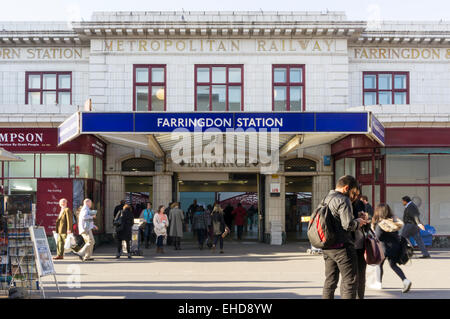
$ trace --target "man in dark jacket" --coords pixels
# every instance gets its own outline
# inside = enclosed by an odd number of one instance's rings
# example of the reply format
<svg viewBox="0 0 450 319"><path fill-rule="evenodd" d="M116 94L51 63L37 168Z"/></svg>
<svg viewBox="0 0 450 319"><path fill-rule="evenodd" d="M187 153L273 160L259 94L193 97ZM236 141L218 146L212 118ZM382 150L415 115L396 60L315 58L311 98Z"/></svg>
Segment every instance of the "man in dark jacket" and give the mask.
<svg viewBox="0 0 450 319"><path fill-rule="evenodd" d="M347 175L340 178L337 183L335 190L330 191L324 201L327 205L335 218L336 244L327 249L323 249L323 256L325 263L325 277L322 299L333 299L335 290L339 280L340 273L342 277L341 288L341 299L353 299L356 297L357 279L357 259L351 233L367 223L363 218L354 218L352 209L352 205L349 196L350 192L355 190L358 186L354 177Z"/></svg>
<svg viewBox="0 0 450 319"><path fill-rule="evenodd" d="M430 258L430 254L426 248L424 243L420 234L420 229L425 230L425 228L420 221L419 217L420 213L416 205L414 204L409 196L404 196L402 199L403 204L405 207L403 218L404 226L402 230L402 237L408 238L412 236L418 245L422 253L422 257L418 258Z"/></svg>
<svg viewBox="0 0 450 319"><path fill-rule="evenodd" d="M364 211L368 213L370 219L371 218L373 217L373 208L369 202L368 197L366 195L362 195L364 196L361 196L361 200L364 204L365 205L365 209Z"/></svg>
<svg viewBox="0 0 450 319"><path fill-rule="evenodd" d="M126 202L124 201L126 200L121 200L119 205L116 206L114 210L114 219L115 219L118 213L118 212L122 210Z"/></svg>

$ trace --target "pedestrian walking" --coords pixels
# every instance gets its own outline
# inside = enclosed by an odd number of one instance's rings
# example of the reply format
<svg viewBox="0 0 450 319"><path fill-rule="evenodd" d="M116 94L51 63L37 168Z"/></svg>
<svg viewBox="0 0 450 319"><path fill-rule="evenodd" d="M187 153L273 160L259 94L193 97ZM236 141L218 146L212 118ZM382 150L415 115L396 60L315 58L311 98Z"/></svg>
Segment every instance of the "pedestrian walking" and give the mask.
<svg viewBox="0 0 450 319"><path fill-rule="evenodd" d="M144 219L145 224L144 229L144 234L145 248L149 248L150 244L151 241L152 243L154 227L153 222L154 212L152 208L152 203L148 202L146 206L146 209L143 210L141 214L141 218Z"/></svg>
<svg viewBox="0 0 450 319"><path fill-rule="evenodd" d="M230 230L231 232L233 229L233 217L232 213L234 209L234 207L229 203L228 203L224 210L224 216L225 222L227 226Z"/></svg>
<svg viewBox="0 0 450 319"><path fill-rule="evenodd" d="M158 210L154 217L153 222L154 226L154 230L157 237L157 245L156 252L159 253L164 253L163 246L164 242L164 238L167 237L167 229L169 225L169 222L166 214L164 213L165 209L164 205L158 206Z"/></svg>
<svg viewBox="0 0 450 319"><path fill-rule="evenodd" d="M213 232L214 240L212 248L211 248L214 253L218 240L220 244L220 253L222 254L224 253L223 248L224 248L223 241L224 237L223 235L225 231L227 226L226 225L224 217L224 213L219 204L216 204L213 209L211 216Z"/></svg>
<svg viewBox="0 0 450 319"><path fill-rule="evenodd" d="M73 214L71 210L67 206L68 204L67 199L63 198L59 200L59 205L61 208L60 213L56 221L56 231L58 235L57 248L57 256L52 259L56 260L64 259L64 247L67 236L72 233L73 225Z"/></svg>
<svg viewBox="0 0 450 319"><path fill-rule="evenodd" d="M410 289L412 284L410 280L407 279L404 273L398 265L401 252L401 247L399 231L404 225L402 221L394 215L390 207L385 204L381 204L376 207L372 221L372 227L381 243L383 248L385 257L388 261L390 266L403 282L403 287L402 292L407 293ZM383 267L384 261L380 264L381 276L381 281L383 276Z"/></svg>
<svg viewBox="0 0 450 319"><path fill-rule="evenodd" d="M176 250L181 250L180 243L183 236L184 216L184 212L179 208L181 203L177 202L176 201L173 205L173 207L170 211L169 220L171 227L170 225L169 235L173 238L174 248Z"/></svg>
<svg viewBox="0 0 450 319"><path fill-rule="evenodd" d="M117 244L117 253L116 258L119 259L122 253L123 241L125 241L127 250L128 258L131 259L131 249L132 229L134 222L134 216L132 212L131 208L128 204L124 204L123 208L117 215L115 220Z"/></svg>
<svg viewBox="0 0 450 319"><path fill-rule="evenodd" d="M212 226L212 215L213 207L210 203L205 210L205 215L207 223L206 236L206 243L208 248L211 248L213 244L214 236Z"/></svg>
<svg viewBox="0 0 450 319"><path fill-rule="evenodd" d="M255 223L255 218L257 215L257 209L253 206L255 205L251 205L251 206L248 210L248 221L249 229L251 232L253 228L253 224Z"/></svg>
<svg viewBox="0 0 450 319"><path fill-rule="evenodd" d="M189 207L187 211L187 220L190 224L192 227L193 223L193 217L198 208L197 199L194 199L192 204Z"/></svg>
<svg viewBox="0 0 450 319"><path fill-rule="evenodd" d="M334 299L334 295L339 279L340 274L342 278L340 287L342 299L353 299L356 297L357 277L357 266L356 253L351 236L351 232L368 223L362 218L354 218L350 198L350 192L357 188L357 182L353 176L347 175L339 178L335 190L331 190L323 202L327 204L334 218L333 221L335 233L335 244L328 248L322 250L325 264L325 278L322 299Z"/></svg>
<svg viewBox="0 0 450 319"><path fill-rule="evenodd" d="M93 230L99 229L94 224L93 220L97 212L97 211L91 209L92 205L92 201L88 198L83 201L83 206L80 212L79 219L79 232L83 238L85 245L75 254L83 261L88 261L95 260L91 257L93 252L95 241L93 234Z"/></svg>
<svg viewBox="0 0 450 319"><path fill-rule="evenodd" d="M197 235L199 247L200 250L204 249L203 248L204 242L206 234L207 226L207 220L205 214L204 208L201 206L197 206L197 210L194 214L193 219L193 228Z"/></svg>
<svg viewBox="0 0 450 319"><path fill-rule="evenodd" d="M406 238L408 238L412 236L418 245L422 253L422 256L418 258L430 258L430 254L426 248L422 238L420 234L420 229L425 230L424 226L420 220L420 213L418 207L414 204L409 196L405 196L402 198L402 202L405 208L403 218L404 227L403 227L401 235Z"/></svg>
<svg viewBox="0 0 450 319"><path fill-rule="evenodd" d="M243 230L247 213L245 209L243 208L241 203L238 203L237 207L233 210L232 215L234 216L235 224L237 227L237 234L238 240L241 240L242 238Z"/></svg>

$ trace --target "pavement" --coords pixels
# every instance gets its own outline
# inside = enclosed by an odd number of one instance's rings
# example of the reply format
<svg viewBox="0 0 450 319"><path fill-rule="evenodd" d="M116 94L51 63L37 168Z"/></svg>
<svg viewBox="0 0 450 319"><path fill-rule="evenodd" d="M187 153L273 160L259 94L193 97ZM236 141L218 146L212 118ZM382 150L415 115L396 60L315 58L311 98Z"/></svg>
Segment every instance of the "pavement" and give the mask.
<svg viewBox="0 0 450 319"><path fill-rule="evenodd" d="M69 253L62 261L54 261L60 289L58 294L52 276L43 278L46 298L139 298L203 299L216 298L222 299L273 298L321 298L324 275L324 264L322 255L310 255L305 251L309 248L306 242L291 243L281 246L275 246L249 241L239 242L226 240L224 254L212 253L209 249L199 250L194 242L182 242L182 250L176 251L171 247L165 247L165 254L156 254L154 247L144 250L144 256L135 256L130 260L123 256L119 261L115 259L115 246L101 246L94 251L94 261L82 262L75 256ZM405 294L401 293L402 283L387 263L384 267L383 290L366 289L366 299L386 298L391 299L450 299L450 278L449 273L450 249L430 249L431 259L417 259L421 252L417 251L410 263L402 267L408 279L412 281L411 291ZM335 296L339 299L339 286Z"/></svg>

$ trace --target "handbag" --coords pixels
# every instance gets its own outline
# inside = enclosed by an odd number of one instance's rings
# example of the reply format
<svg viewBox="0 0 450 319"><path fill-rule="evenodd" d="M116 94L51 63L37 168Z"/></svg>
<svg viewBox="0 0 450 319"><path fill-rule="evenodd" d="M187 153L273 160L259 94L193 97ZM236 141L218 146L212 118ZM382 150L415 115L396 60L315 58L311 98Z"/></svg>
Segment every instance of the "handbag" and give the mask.
<svg viewBox="0 0 450 319"><path fill-rule="evenodd" d="M379 265L385 258L383 249L381 244L373 230L369 229L365 239L365 248L364 257L368 265Z"/></svg>
<svg viewBox="0 0 450 319"><path fill-rule="evenodd" d="M120 232L121 231L123 227L122 218L122 211L120 211L118 215L116 217L113 222L113 226L115 227L116 232Z"/></svg>

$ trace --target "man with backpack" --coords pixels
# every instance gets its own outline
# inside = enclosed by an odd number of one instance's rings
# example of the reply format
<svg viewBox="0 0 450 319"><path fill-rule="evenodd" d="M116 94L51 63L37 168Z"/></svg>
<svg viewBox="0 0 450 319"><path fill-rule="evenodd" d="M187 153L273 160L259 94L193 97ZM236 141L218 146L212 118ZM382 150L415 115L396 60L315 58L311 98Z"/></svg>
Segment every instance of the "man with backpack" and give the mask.
<svg viewBox="0 0 450 319"><path fill-rule="evenodd" d="M322 203L313 214L308 229L308 235L312 245L318 248L322 248L325 265L325 277L322 299L334 299L334 294L341 274L342 278L341 287L341 299L352 299L356 298L357 278L357 258L354 244L352 240L351 233L369 222L362 218L354 218L352 209L352 205L349 197L351 192L358 188L357 180L351 176L347 175L340 178L337 183L335 190L331 190ZM318 233L321 242L317 242L311 233ZM315 217L322 217L320 220Z"/></svg>

